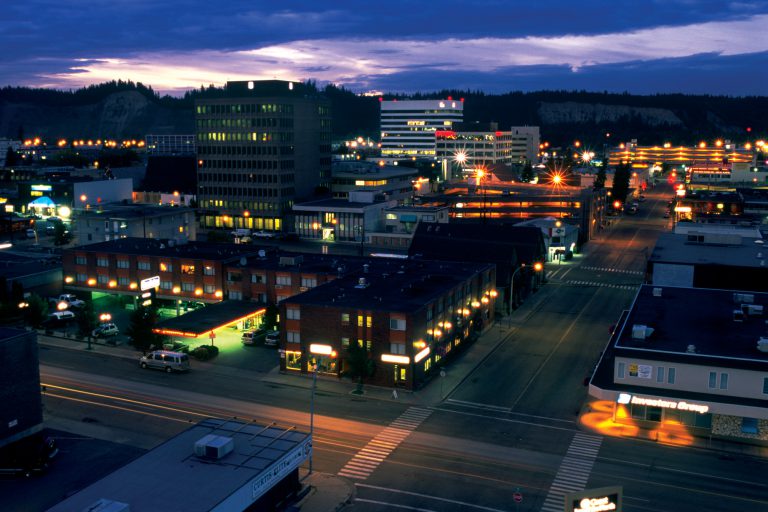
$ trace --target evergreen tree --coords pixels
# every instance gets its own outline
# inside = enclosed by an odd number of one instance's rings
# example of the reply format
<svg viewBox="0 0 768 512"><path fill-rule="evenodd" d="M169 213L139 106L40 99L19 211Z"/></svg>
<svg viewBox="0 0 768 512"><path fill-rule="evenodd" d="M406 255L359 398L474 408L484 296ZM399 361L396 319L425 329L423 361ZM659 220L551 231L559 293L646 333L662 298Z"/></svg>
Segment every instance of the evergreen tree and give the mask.
<svg viewBox="0 0 768 512"><path fill-rule="evenodd" d="M76 318L78 327L78 332L80 336L91 338L91 332L95 329L97 322L96 315L94 311L93 302L90 300L86 300L84 305L78 313Z"/></svg>
<svg viewBox="0 0 768 512"><path fill-rule="evenodd" d="M597 172L594 183L593 188L597 190L605 188L606 176L606 171L608 164L607 158L605 159L600 167Z"/></svg>
<svg viewBox="0 0 768 512"><path fill-rule="evenodd" d="M355 342L351 342L347 351L347 356L346 360L347 364L346 374L353 379L357 379L357 386L355 392L357 394L361 394L363 390L363 384L366 379L372 376L375 370L374 362L370 357L370 355L364 343L360 344Z"/></svg>
<svg viewBox="0 0 768 512"><path fill-rule="evenodd" d="M534 172L533 167L530 161L526 161L521 174L521 181L525 183L529 183L533 181L535 177L535 173Z"/></svg>
<svg viewBox="0 0 768 512"><path fill-rule="evenodd" d="M39 328L46 319L48 314L48 305L46 300L36 294L31 294L26 301L27 305L24 309L25 322L30 326L34 328Z"/></svg>
<svg viewBox="0 0 768 512"><path fill-rule="evenodd" d="M162 347L165 337L152 331L158 321L158 317L156 309L151 307L139 307L131 314L130 323L126 331L130 344L139 350L146 354L150 349Z"/></svg>
<svg viewBox="0 0 768 512"><path fill-rule="evenodd" d="M613 184L611 191L611 197L615 200L625 203L629 188L629 184L631 173L631 167L628 163L624 162L616 167L614 175Z"/></svg>

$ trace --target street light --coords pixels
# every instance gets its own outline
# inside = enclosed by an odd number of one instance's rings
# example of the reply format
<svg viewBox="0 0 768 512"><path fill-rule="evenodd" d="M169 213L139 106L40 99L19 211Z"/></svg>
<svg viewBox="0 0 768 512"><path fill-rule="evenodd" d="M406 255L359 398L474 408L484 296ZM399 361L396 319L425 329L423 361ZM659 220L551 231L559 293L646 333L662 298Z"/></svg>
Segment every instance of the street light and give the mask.
<svg viewBox="0 0 768 512"><path fill-rule="evenodd" d="M313 377L311 391L310 416L310 438L314 444L313 436L314 424L314 403L316 387L317 377L317 366L316 362L313 366ZM311 476L313 469L313 450L310 450L309 457L309 473Z"/></svg>
<svg viewBox="0 0 768 512"><path fill-rule="evenodd" d="M511 316L511 309L515 301L514 298L514 280L517 273L521 270L526 267L526 263L522 263L521 266L516 269L513 273L511 277L510 296L510 310L509 312ZM533 265L533 270L536 272L540 272L544 268L542 262L535 262Z"/></svg>

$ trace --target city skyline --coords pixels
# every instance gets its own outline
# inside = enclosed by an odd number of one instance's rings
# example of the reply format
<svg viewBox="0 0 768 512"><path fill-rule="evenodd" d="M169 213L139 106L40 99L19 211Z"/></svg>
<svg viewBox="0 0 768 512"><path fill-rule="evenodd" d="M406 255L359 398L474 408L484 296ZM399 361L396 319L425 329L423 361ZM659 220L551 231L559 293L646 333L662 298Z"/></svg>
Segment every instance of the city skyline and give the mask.
<svg viewBox="0 0 768 512"><path fill-rule="evenodd" d="M514 90L588 90L645 94L678 92L695 94L762 95L768 73L762 64L768 54L764 28L768 19L768 2L650 1L641 6L625 1L605 5L595 0L577 3L550 1L529 5L491 1L442 2L437 10L401 0L362 8L348 2L327 2L321 7L309 2L288 2L276 8L265 2L228 2L225 6L185 0L164 3L116 2L108 4L80 1L64 5L43 0L10 6L0 22L0 69L6 78L3 85L72 89L116 79L139 81L164 94L178 95L189 89L236 80L255 79L316 80L319 84L334 83L357 92L374 90L405 93L453 88L499 93Z"/></svg>

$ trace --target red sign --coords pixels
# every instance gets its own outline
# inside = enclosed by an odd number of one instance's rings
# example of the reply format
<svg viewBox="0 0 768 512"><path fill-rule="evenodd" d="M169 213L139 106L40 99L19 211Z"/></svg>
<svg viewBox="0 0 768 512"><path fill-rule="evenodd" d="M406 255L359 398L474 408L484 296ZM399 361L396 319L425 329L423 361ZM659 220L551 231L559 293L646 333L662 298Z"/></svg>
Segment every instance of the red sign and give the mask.
<svg viewBox="0 0 768 512"><path fill-rule="evenodd" d="M209 334L209 338L212 340L216 338L216 336L215 332L211 331Z"/></svg>
<svg viewBox="0 0 768 512"><path fill-rule="evenodd" d="M515 492L513 495L513 499L515 503L520 503L523 501L523 497L522 493L518 492Z"/></svg>

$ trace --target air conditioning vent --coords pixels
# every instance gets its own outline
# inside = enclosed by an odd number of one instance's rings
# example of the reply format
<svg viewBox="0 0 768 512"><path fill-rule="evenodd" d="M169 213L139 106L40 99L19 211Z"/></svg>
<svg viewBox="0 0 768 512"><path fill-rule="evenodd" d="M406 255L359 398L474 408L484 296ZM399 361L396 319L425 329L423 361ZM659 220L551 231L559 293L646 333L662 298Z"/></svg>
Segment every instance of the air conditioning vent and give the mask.
<svg viewBox="0 0 768 512"><path fill-rule="evenodd" d="M195 443L194 448L195 455L206 458L215 459L221 459L234 450L234 441L232 437L220 436L209 434L200 439Z"/></svg>
<svg viewBox="0 0 768 512"><path fill-rule="evenodd" d="M662 291L663 289L659 287L655 287L652 289L652 293L653 297L661 297L662 295Z"/></svg>

